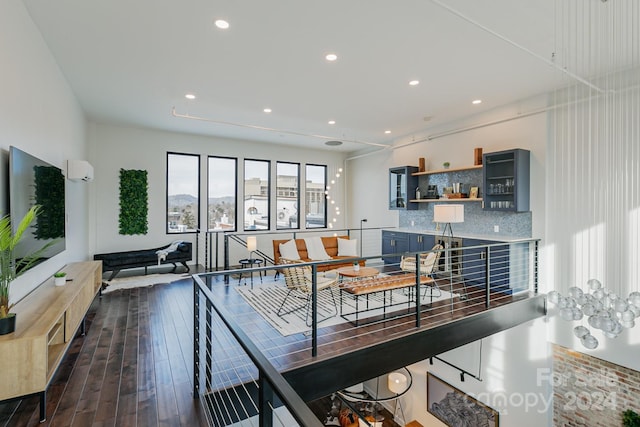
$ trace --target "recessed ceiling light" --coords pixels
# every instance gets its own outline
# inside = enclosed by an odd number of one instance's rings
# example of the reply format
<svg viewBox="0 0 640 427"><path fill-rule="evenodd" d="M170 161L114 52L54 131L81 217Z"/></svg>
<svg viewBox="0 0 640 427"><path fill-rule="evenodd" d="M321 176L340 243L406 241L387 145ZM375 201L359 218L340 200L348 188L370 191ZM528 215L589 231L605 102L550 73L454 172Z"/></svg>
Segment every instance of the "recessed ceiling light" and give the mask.
<svg viewBox="0 0 640 427"><path fill-rule="evenodd" d="M482 102L482 100L478 99L474 100L473 99L472 104L474 104L475 105L483 103Z"/></svg>
<svg viewBox="0 0 640 427"><path fill-rule="evenodd" d="M216 27L220 29L228 29L229 27L229 23L225 20L219 19L215 21L215 23Z"/></svg>
<svg viewBox="0 0 640 427"><path fill-rule="evenodd" d="M196 96L195 95L191 93L187 93L186 95L185 93L185 98L186 98L190 100L192 100L196 98Z"/></svg>
<svg viewBox="0 0 640 427"><path fill-rule="evenodd" d="M414 86L418 85L419 83L419 81L417 80L411 80L409 83L409 85Z"/></svg>
<svg viewBox="0 0 640 427"><path fill-rule="evenodd" d="M386 134L390 134L391 132L391 130L385 130L384 133Z"/></svg>
<svg viewBox="0 0 640 427"><path fill-rule="evenodd" d="M329 119L328 124L333 125L337 122L334 120L330 120Z"/></svg>
<svg viewBox="0 0 640 427"><path fill-rule="evenodd" d="M325 56L325 58L326 60L332 62L337 60L337 55L334 53L330 53Z"/></svg>
<svg viewBox="0 0 640 427"><path fill-rule="evenodd" d="M342 145L342 142L340 141L335 140L325 141L325 145L330 146L338 146Z"/></svg>
<svg viewBox="0 0 640 427"><path fill-rule="evenodd" d="M262 110L266 113L271 113L272 111L272 109L270 108L265 108Z"/></svg>

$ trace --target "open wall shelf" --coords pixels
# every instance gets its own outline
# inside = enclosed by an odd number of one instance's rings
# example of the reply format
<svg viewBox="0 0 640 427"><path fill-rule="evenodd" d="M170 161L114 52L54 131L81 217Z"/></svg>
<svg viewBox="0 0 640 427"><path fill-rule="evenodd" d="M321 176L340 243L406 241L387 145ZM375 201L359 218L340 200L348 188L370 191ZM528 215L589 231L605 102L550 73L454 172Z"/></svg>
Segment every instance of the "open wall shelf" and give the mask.
<svg viewBox="0 0 640 427"><path fill-rule="evenodd" d="M419 172L415 172L411 174L414 176L418 176L434 174L443 173L448 173L462 171L474 170L483 168L483 165L473 165L475 166L461 167L457 168L453 168L434 170Z"/></svg>

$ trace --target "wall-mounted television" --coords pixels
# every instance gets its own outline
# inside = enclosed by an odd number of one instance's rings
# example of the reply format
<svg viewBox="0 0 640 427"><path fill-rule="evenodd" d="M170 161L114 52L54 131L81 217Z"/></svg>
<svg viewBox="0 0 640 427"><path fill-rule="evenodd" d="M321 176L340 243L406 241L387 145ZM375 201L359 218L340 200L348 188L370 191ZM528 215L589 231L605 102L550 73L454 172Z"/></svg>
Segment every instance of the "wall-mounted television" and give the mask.
<svg viewBox="0 0 640 427"><path fill-rule="evenodd" d="M41 256L39 262L44 261L65 250L66 245L65 236L65 178L61 169L50 164L11 145L9 153L9 207L14 233L20 221L32 206L37 205L41 206L41 212L28 230L24 233L21 241L14 251L15 258L18 260L50 243L52 243Z"/></svg>

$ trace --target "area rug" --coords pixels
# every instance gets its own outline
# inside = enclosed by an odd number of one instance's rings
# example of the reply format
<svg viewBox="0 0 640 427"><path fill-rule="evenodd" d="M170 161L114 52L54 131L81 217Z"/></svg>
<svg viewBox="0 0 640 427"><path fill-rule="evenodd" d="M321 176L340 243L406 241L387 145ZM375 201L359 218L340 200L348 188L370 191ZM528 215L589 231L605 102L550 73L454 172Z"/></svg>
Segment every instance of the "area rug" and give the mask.
<svg viewBox="0 0 640 427"><path fill-rule="evenodd" d="M108 285L102 292L103 294L123 289L127 289L152 286L158 284L165 284L180 280L183 280L192 276L188 273L179 274L169 273L163 274L151 274L139 276L135 276L116 278L110 281L102 282Z"/></svg>
<svg viewBox="0 0 640 427"><path fill-rule="evenodd" d="M253 289L249 286L240 286L236 288L245 301L257 312L275 329L285 336L301 333L308 335L312 329L306 324L306 309L303 308L279 317L277 312L285 298L288 290L284 284L270 284L255 285ZM340 316L340 291L334 288L334 294L338 310L337 315L329 292L323 290L318 296L318 319L327 319L319 322L319 328L338 325L348 321ZM359 314L360 322L367 318L382 315L382 293L376 293L369 296L369 306L372 310ZM393 291L393 302L399 304L389 308L387 306L387 312L407 308L408 297L402 289ZM355 313L355 301L349 297L344 297L342 308L344 314ZM304 300L290 297L283 311L304 304ZM450 299L452 294L441 289L439 297L433 296L433 302ZM360 311L365 303L361 296L360 305ZM387 303L390 298L387 293ZM458 297L458 294L453 294L453 297Z"/></svg>

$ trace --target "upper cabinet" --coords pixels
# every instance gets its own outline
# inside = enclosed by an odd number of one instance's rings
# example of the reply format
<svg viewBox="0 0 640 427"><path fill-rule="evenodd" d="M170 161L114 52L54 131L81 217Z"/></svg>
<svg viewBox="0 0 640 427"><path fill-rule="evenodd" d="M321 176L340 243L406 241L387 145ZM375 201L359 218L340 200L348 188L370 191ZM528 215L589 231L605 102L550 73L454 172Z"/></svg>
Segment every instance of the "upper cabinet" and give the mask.
<svg viewBox="0 0 640 427"><path fill-rule="evenodd" d="M515 149L483 154L484 210L523 212L529 211L530 189L530 151L522 149Z"/></svg>
<svg viewBox="0 0 640 427"><path fill-rule="evenodd" d="M418 204L409 201L415 198L415 191L418 186L418 181L417 177L412 175L413 173L417 172L418 168L414 166L403 166L389 169L389 209L398 210L413 210L418 209Z"/></svg>

